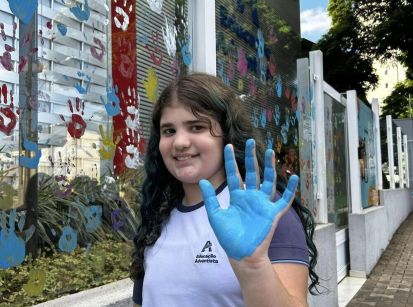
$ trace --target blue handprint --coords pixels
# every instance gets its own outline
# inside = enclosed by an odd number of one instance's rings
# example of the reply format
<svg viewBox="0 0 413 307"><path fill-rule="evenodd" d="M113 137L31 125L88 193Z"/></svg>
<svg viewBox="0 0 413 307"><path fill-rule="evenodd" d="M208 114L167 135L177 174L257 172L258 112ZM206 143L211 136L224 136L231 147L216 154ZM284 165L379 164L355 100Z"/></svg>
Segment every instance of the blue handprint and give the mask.
<svg viewBox="0 0 413 307"><path fill-rule="evenodd" d="M186 66L189 66L191 64L192 60L192 55L190 50L189 49L189 44L190 38L189 36L186 42L179 41L178 39L178 43L181 49L181 51L183 62Z"/></svg>
<svg viewBox="0 0 413 307"><path fill-rule="evenodd" d="M246 190L242 189L236 164L232 145L227 145L224 150L225 166L230 197L230 206L226 209L221 209L213 187L208 180L201 180L199 183L210 223L221 245L229 257L238 260L251 256L269 234L274 222L276 223L292 202L298 182L298 177L294 175L290 177L287 187L282 197L274 203L273 199L275 192L276 180L275 167L275 158L273 150L267 150L265 154L264 180L260 188L257 176L255 150L255 140L249 139L246 143L245 161L246 173Z"/></svg>
<svg viewBox="0 0 413 307"><path fill-rule="evenodd" d="M57 26L57 28L61 35L64 36L67 34L67 26L61 23L58 23Z"/></svg>
<svg viewBox="0 0 413 307"><path fill-rule="evenodd" d="M277 77L276 87L275 85L277 96L280 97L282 96L282 80L280 76Z"/></svg>
<svg viewBox="0 0 413 307"><path fill-rule="evenodd" d="M9 4L9 7L13 14L19 18L23 23L28 24L32 19L35 12L37 8L38 2L37 0L8 0Z"/></svg>
<svg viewBox="0 0 413 307"><path fill-rule="evenodd" d="M69 208L68 220L67 221L67 225L63 227L61 236L60 237L58 242L58 246L61 251L69 253L73 251L76 248L77 244L77 232L69 225L70 221L71 211Z"/></svg>
<svg viewBox="0 0 413 307"><path fill-rule="evenodd" d="M37 144L26 139L23 139L23 147L26 151L30 151L34 152L34 156L31 158L24 156L20 156L19 158L19 162L22 167L30 168L33 169L37 168L41 156L41 152L38 148Z"/></svg>
<svg viewBox="0 0 413 307"><path fill-rule="evenodd" d="M262 109L260 119L261 127L264 128L266 127L267 118L266 115L266 110L264 109Z"/></svg>
<svg viewBox="0 0 413 307"><path fill-rule="evenodd" d="M0 268L6 269L20 265L24 261L25 255L25 243L30 239L34 232L34 225L25 231L26 241L16 235L15 230L15 225L16 209L14 209L10 212L9 219L9 227L7 228L6 216L6 212L4 209L1 214L0 229ZM22 233L25 222L25 214L20 219L18 223L18 229Z"/></svg>
<svg viewBox="0 0 413 307"><path fill-rule="evenodd" d="M93 206L85 207L83 208L83 212L84 216L86 219L86 225L85 225L87 232L93 232L97 230L101 224L102 222L102 206L96 205L91 205Z"/></svg>
<svg viewBox="0 0 413 307"><path fill-rule="evenodd" d="M82 11L81 6L81 4L75 4L77 5L69 9L79 21L86 21L88 20L90 16L90 12L88 4L88 0L85 0L84 8Z"/></svg>
<svg viewBox="0 0 413 307"><path fill-rule="evenodd" d="M120 106L120 100L117 94L118 89L117 86L113 87L109 87L108 83L107 85L107 95L106 93L107 98L107 102L105 103L103 98L102 96L100 97L101 101L105 104L105 109L109 116L114 116L118 115L121 111Z"/></svg>
<svg viewBox="0 0 413 307"><path fill-rule="evenodd" d="M257 128L258 128L259 124L259 118L258 111L254 106L253 110L252 121L254 127Z"/></svg>

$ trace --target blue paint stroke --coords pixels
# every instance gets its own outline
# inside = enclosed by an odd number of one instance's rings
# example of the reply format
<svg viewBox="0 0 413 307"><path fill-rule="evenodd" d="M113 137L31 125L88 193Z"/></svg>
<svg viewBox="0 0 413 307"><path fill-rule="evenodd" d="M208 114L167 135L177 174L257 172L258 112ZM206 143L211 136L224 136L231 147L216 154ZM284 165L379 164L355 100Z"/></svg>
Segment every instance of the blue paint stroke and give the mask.
<svg viewBox="0 0 413 307"><path fill-rule="evenodd" d="M38 167L39 161L41 157L41 152L38 148L38 145L35 143L23 138L23 148L27 151L31 151L35 153L34 157L30 158L25 156L20 156L19 159L20 166L32 169L34 169Z"/></svg>
<svg viewBox="0 0 413 307"><path fill-rule="evenodd" d="M23 23L28 24L30 23L36 10L37 10L38 1L36 0L7 0L9 3L9 7L13 14L20 19Z"/></svg>
<svg viewBox="0 0 413 307"><path fill-rule="evenodd" d="M4 269L8 269L20 265L24 261L25 255L25 241L16 235L15 230L15 223L16 209L14 209L10 212L9 219L9 228L7 228L6 216L6 212L4 209L1 214L0 229L0 268Z"/></svg>
<svg viewBox="0 0 413 307"><path fill-rule="evenodd" d="M81 4L77 4L74 7L70 8L70 10L76 18L80 21L86 21L88 20L90 16L90 12L88 4L88 0L85 0L84 8L82 11L81 6Z"/></svg>
<svg viewBox="0 0 413 307"><path fill-rule="evenodd" d="M66 36L67 32L67 26L63 24L59 23L57 25L58 30L62 36Z"/></svg>

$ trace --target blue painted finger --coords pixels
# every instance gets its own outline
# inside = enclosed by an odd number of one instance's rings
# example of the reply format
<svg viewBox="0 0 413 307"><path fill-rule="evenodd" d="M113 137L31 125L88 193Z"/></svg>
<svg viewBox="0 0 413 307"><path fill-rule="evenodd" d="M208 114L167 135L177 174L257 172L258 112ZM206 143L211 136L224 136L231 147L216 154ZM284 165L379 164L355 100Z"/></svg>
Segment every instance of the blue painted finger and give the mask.
<svg viewBox="0 0 413 307"><path fill-rule="evenodd" d="M218 200L217 201L215 190L211 183L207 180L203 179L199 181L199 185L203 198L206 210L210 219L220 208Z"/></svg>
<svg viewBox="0 0 413 307"><path fill-rule="evenodd" d="M264 180L262 184L261 190L266 194L269 196L271 196L273 192L275 183L275 179L274 160L274 151L271 149L267 149L265 153L264 175Z"/></svg>
<svg viewBox="0 0 413 307"><path fill-rule="evenodd" d="M225 166L227 179L228 187L230 192L231 192L240 188L240 184L236 162L233 151L232 147L233 146L229 144L225 146L224 151Z"/></svg>
<svg viewBox="0 0 413 307"><path fill-rule="evenodd" d="M292 202L293 198L294 198L299 179L300 178L296 175L292 175L289 180L287 186L287 187L284 192L282 197L276 204L281 206L285 208L286 207ZM281 211L284 208L280 208Z"/></svg>
<svg viewBox="0 0 413 307"><path fill-rule="evenodd" d="M253 139L249 139L246 141L245 158L245 165L246 171L245 178L246 188L247 190L252 189L257 189L257 174L255 166L256 165L255 142Z"/></svg>

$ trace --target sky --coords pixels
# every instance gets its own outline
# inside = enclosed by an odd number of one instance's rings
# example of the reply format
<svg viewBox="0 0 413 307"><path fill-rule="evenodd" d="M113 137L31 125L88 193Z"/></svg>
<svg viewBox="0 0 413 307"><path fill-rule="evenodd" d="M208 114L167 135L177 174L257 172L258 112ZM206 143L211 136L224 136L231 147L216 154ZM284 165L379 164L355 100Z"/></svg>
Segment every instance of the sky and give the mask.
<svg viewBox="0 0 413 307"><path fill-rule="evenodd" d="M301 0L300 3L301 33L302 38L305 38L311 41L316 42L321 38L321 36L327 32L329 28L331 23L330 18L327 13L328 0Z"/></svg>

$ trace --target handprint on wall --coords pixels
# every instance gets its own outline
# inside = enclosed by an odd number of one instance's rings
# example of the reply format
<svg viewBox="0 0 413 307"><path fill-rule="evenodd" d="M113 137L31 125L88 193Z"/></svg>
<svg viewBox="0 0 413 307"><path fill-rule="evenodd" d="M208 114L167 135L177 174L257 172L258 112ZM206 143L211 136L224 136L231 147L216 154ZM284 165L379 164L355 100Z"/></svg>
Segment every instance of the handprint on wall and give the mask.
<svg viewBox="0 0 413 307"><path fill-rule="evenodd" d="M84 135L87 125L83 118L84 112L84 102L81 102L79 98L77 96L76 101L75 108L74 110L72 102L69 98L68 103L69 109L72 114L71 117L70 121L66 124L69 133L73 138L77 138L78 139L82 137ZM61 119L65 121L64 115L60 115Z"/></svg>
<svg viewBox="0 0 413 307"><path fill-rule="evenodd" d="M245 52L242 48L238 48L237 52L238 56L238 60L237 65L238 71L241 78L245 77L247 73L248 67L248 61L247 61Z"/></svg>
<svg viewBox="0 0 413 307"><path fill-rule="evenodd" d="M58 242L58 246L61 251L69 253L73 251L76 248L77 244L77 232L69 225L70 221L71 211L69 208L68 220L67 218L67 223L62 229L62 233L60 237Z"/></svg>
<svg viewBox="0 0 413 307"><path fill-rule="evenodd" d="M36 296L40 295L43 291L45 287L46 279L46 272L42 270L38 269L31 269L29 273L29 279L27 283L22 286L27 295L32 296Z"/></svg>
<svg viewBox="0 0 413 307"><path fill-rule="evenodd" d="M90 12L88 4L88 0L85 0L84 7L82 10L81 5L82 4L76 3L76 5L75 6L70 8L70 10L72 13L80 22L88 20L90 16Z"/></svg>
<svg viewBox="0 0 413 307"><path fill-rule="evenodd" d="M148 43L145 47L146 49L149 53L152 61L156 66L160 66L162 64L163 60L163 55L160 46L159 37L159 33L160 32L157 31L153 32L151 37L153 42L154 47L152 48Z"/></svg>
<svg viewBox="0 0 413 307"><path fill-rule="evenodd" d="M37 9L38 0L7 0L9 3L9 7L13 14L20 20L24 23L29 24L32 19L34 14Z"/></svg>
<svg viewBox="0 0 413 307"><path fill-rule="evenodd" d="M169 22L166 16L164 16L165 20L165 27L162 27L162 31L165 47L169 56L171 57L175 57L176 53L176 41L177 31L175 26L173 22Z"/></svg>
<svg viewBox="0 0 413 307"><path fill-rule="evenodd" d="M158 14L161 14L162 10L163 2L165 0L147 0L147 2L149 6L152 11Z"/></svg>
<svg viewBox="0 0 413 307"><path fill-rule="evenodd" d="M183 63L187 66L188 66L191 64L192 60L192 56L190 48L190 37L189 37L184 41L178 40L178 44L180 47L181 52L182 56Z"/></svg>
<svg viewBox="0 0 413 307"><path fill-rule="evenodd" d="M16 235L15 231L16 209L12 209L9 214L8 227L7 226L7 215L5 210L1 211L0 224L0 268L4 269L8 269L20 265L24 261L26 249L25 248L25 244L32 236L35 230L34 225L31 225L28 229L24 231L25 235L25 241L20 237ZM18 230L22 233L24 228L25 222L25 215L22 215L18 222Z"/></svg>
<svg viewBox="0 0 413 307"><path fill-rule="evenodd" d="M127 142L125 148L127 154L125 160L125 166L130 169L137 169L141 164L142 166L142 161L141 156L139 150L139 134L133 130L129 129L127 131L127 137L128 135Z"/></svg>
<svg viewBox="0 0 413 307"><path fill-rule="evenodd" d="M3 84L1 88L0 105L0 131L7 135L12 135L13 130L16 126L17 120L17 116L14 110L13 95L12 90L8 91L7 85ZM5 107L2 107L4 103Z"/></svg>
<svg viewBox="0 0 413 307"><path fill-rule="evenodd" d="M67 176L63 175L62 175L55 176L55 180L57 184L57 186L53 191L55 195L61 198L65 198L69 196L71 194L72 190L72 185L71 185L69 180L68 180Z"/></svg>
<svg viewBox="0 0 413 307"><path fill-rule="evenodd" d="M27 139L26 136L23 136L23 149L27 152L29 152L28 156L20 156L19 158L19 162L20 166L28 168L33 169L37 168L42 154L37 144ZM30 154L34 152L34 155Z"/></svg>
<svg viewBox="0 0 413 307"><path fill-rule="evenodd" d="M103 125L99 125L99 132L101 137L102 145L99 150L100 155L103 160L109 160L113 158L114 156L116 146L113 141L113 133L111 129L109 127L105 132Z"/></svg>
<svg viewBox="0 0 413 307"><path fill-rule="evenodd" d="M93 57L98 60L101 61L102 61L103 57L105 54L106 49L101 40L96 37L94 37L93 39L94 43L99 47L93 46L91 46L90 50Z"/></svg>
<svg viewBox="0 0 413 307"><path fill-rule="evenodd" d="M143 81L143 84L145 88L147 96L149 100L150 101L154 103L156 102L158 93L159 80L153 67L149 67L148 70L147 75L147 79Z"/></svg>
<svg viewBox="0 0 413 307"><path fill-rule="evenodd" d="M114 87L109 85L107 81L106 88L106 104L102 96L100 96L100 101L104 104L106 111L109 116L114 116L118 115L121 111L120 104L120 100L117 94L119 88L115 85Z"/></svg>

